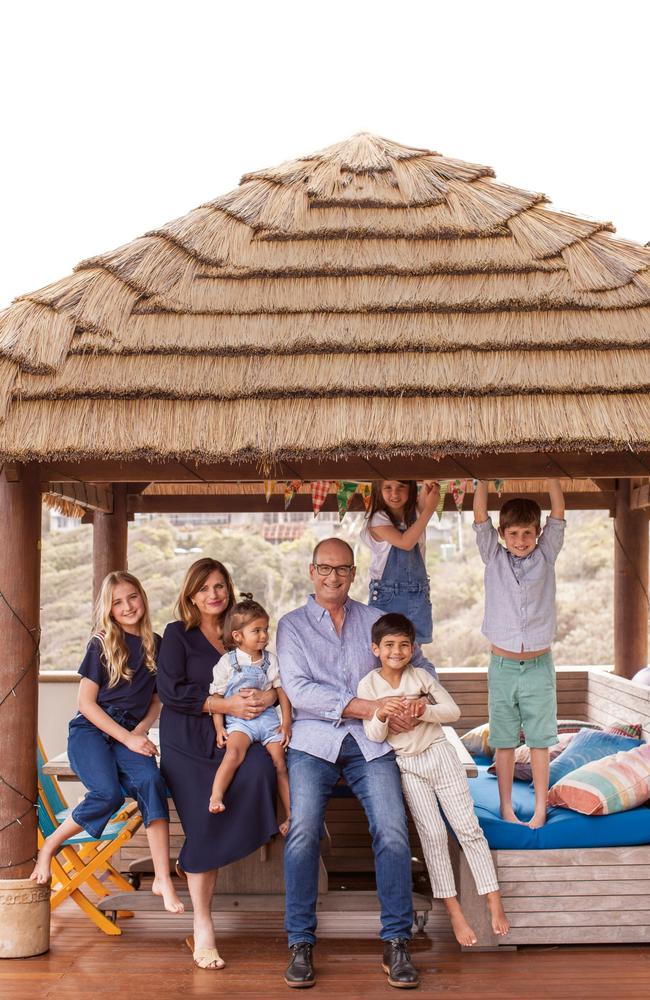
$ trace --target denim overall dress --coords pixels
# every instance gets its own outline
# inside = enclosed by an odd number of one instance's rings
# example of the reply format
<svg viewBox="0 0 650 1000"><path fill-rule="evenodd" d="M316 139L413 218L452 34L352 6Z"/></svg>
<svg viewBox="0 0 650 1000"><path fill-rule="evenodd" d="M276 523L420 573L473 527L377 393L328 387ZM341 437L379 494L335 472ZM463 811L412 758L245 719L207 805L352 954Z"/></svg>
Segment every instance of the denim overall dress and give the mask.
<svg viewBox="0 0 650 1000"><path fill-rule="evenodd" d="M401 613L410 619L416 629L416 641L420 644L432 642L432 608L430 600L429 582L419 544L409 551L391 546L389 554L381 579L369 581L369 605L385 613Z"/></svg>
<svg viewBox="0 0 650 1000"><path fill-rule="evenodd" d="M255 719L245 720L226 714L225 721L227 733L241 732L248 736L251 742L258 742L264 745L271 742L280 742L283 738L278 729L280 721L275 707L269 707ZM270 662L268 652L264 649L261 663L239 665L236 650L229 650L229 658L233 674L224 693L225 698L231 697L243 688L255 688L259 690L267 690L269 686L267 672Z"/></svg>

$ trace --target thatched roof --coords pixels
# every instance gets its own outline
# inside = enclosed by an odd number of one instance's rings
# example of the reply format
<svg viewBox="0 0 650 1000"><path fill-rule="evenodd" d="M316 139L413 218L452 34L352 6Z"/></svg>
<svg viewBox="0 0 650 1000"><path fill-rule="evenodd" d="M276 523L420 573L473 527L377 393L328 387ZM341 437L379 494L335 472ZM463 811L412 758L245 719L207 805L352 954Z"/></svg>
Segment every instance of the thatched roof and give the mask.
<svg viewBox="0 0 650 1000"><path fill-rule="evenodd" d="M615 450L650 448L650 249L611 237L612 226L549 209L544 196L495 182L493 170L363 133L314 155L245 175L239 188L112 252L83 261L71 276L19 299L0 316L0 455L13 460L119 458L271 461L275 458L468 454L479 452Z"/></svg>

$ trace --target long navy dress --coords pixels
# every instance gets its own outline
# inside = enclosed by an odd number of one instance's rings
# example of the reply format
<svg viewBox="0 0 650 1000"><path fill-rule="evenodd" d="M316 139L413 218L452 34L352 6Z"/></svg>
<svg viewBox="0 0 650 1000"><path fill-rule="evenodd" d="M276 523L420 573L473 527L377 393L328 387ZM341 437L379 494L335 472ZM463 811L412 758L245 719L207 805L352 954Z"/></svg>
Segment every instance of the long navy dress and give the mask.
<svg viewBox="0 0 650 1000"><path fill-rule="evenodd" d="M179 815L186 838L178 860L185 871L199 873L219 868L246 856L267 842L278 830L275 807L276 797L275 769L270 756L260 744L252 744L224 798L225 811L217 814L210 813L208 807L214 776L225 751L218 748L212 718L201 710L209 691L214 666L221 655L197 627L187 630L183 622L177 621L166 626L157 660L157 690L163 704L160 721L161 771L166 780Z"/></svg>

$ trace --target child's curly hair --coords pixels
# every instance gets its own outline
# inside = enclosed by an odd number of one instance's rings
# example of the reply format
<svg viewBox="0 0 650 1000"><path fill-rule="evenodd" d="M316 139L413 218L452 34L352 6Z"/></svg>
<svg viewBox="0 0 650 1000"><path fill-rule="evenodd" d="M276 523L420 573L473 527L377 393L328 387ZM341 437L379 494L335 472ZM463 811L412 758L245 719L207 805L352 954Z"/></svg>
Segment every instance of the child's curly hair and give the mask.
<svg viewBox="0 0 650 1000"><path fill-rule="evenodd" d="M269 622L269 615L260 603L254 600L252 593L242 593L240 600L232 605L225 617L223 629L223 645L228 651L237 648L232 636L233 631L241 630L248 623L259 618L264 618Z"/></svg>

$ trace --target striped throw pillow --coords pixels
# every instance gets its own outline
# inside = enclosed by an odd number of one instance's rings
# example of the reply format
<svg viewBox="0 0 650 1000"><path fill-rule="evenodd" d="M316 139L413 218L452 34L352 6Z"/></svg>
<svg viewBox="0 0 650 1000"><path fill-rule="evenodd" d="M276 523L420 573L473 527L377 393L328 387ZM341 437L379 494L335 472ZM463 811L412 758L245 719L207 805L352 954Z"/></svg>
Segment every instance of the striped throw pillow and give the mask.
<svg viewBox="0 0 650 1000"><path fill-rule="evenodd" d="M570 772L552 787L549 793L548 805L564 807L586 815L604 815L621 812L635 808L650 799L650 744L644 744L639 747L607 756L586 764Z"/></svg>
<svg viewBox="0 0 650 1000"><path fill-rule="evenodd" d="M636 739L642 739L642 723L627 723L618 721L614 723L606 726L604 730L606 732L625 736Z"/></svg>

